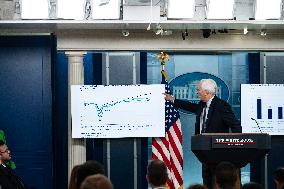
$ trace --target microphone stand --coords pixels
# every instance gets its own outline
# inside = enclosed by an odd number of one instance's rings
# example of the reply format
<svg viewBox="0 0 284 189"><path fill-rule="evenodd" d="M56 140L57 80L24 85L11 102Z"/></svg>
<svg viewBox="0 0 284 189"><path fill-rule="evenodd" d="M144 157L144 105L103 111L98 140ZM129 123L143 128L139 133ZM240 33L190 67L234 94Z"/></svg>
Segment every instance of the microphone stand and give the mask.
<svg viewBox="0 0 284 189"><path fill-rule="evenodd" d="M264 188L268 188L268 181L267 166L267 155L268 157L267 153L264 158ZM256 119L251 117L251 120L255 121L255 123L256 123L258 128L261 134L262 133L263 133L259 125L257 120Z"/></svg>
<svg viewBox="0 0 284 189"><path fill-rule="evenodd" d="M255 123L256 123L258 128L261 134L262 133L263 133L256 119L251 117L251 120L255 121Z"/></svg>

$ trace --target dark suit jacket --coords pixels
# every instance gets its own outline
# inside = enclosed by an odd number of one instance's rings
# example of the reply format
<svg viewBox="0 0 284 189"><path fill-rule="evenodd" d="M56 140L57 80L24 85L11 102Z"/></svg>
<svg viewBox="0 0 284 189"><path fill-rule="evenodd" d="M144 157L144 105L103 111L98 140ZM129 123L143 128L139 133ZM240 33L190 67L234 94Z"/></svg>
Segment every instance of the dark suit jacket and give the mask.
<svg viewBox="0 0 284 189"><path fill-rule="evenodd" d="M1 164L0 165L0 185L2 188L3 189L23 189L25 188L20 180L8 166L6 166L6 167Z"/></svg>
<svg viewBox="0 0 284 189"><path fill-rule="evenodd" d="M215 96L212 100L212 101L209 108L206 123L206 128L205 133L228 133L231 127L231 131L241 133L242 129L240 123L236 118L232 110L230 105L225 101ZM186 101L176 99L174 102L174 106L191 112L196 114L195 133L195 134L199 134L200 132L200 117L204 106L204 102L200 102L197 104Z"/></svg>

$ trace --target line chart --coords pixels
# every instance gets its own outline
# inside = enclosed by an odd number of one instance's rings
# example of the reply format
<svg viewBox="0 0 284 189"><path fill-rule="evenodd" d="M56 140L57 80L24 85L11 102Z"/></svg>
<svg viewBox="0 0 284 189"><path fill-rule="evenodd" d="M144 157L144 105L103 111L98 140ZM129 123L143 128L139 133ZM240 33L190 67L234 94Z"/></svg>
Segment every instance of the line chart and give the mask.
<svg viewBox="0 0 284 189"><path fill-rule="evenodd" d="M97 112L97 115L99 119L99 121L102 121L102 119L104 112L108 111L112 111L111 110L110 108L117 105L121 105L123 103L131 103L140 102L138 103L149 102L150 100L150 98L146 96L152 95L151 94L150 92L149 94L145 94L134 97L131 97L117 101L114 101L108 102L100 106L95 102L84 102L84 106L94 106ZM141 97L144 96L146 97Z"/></svg>
<svg viewBox="0 0 284 189"><path fill-rule="evenodd" d="M165 133L164 123L165 119L165 103L164 96L165 86L160 84L155 85L119 85L115 86L91 85L71 85L71 105L72 127L72 138L111 138L134 137L163 137Z"/></svg>

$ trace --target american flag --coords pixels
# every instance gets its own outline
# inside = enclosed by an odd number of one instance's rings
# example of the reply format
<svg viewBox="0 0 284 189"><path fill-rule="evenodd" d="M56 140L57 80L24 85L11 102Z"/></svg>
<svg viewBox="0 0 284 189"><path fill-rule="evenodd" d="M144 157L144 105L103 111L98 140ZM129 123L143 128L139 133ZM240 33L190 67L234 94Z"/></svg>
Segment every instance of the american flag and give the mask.
<svg viewBox="0 0 284 189"><path fill-rule="evenodd" d="M162 138L152 138L152 159L158 159L163 161L166 165L168 169L169 178L167 182L168 188L173 189L178 189L183 187L183 159L182 140L182 136L179 112L173 107L173 103L169 101L166 101L165 106L165 124L166 136ZM162 84L165 84L165 92L170 94L170 90L169 88L165 71L162 71Z"/></svg>

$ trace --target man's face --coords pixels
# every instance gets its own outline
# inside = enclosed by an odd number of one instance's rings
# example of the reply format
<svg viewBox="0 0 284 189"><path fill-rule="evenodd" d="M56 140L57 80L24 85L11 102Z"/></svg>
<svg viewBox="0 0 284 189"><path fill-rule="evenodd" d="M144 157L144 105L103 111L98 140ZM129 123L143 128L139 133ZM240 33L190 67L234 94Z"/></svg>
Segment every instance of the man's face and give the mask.
<svg viewBox="0 0 284 189"><path fill-rule="evenodd" d="M204 102L207 102L207 98L208 92L202 89L200 82L198 86L198 91L197 92L199 96L199 99Z"/></svg>
<svg viewBox="0 0 284 189"><path fill-rule="evenodd" d="M1 146L0 147L0 154L1 158L4 163L9 160L11 159L10 152L10 151L5 144Z"/></svg>

